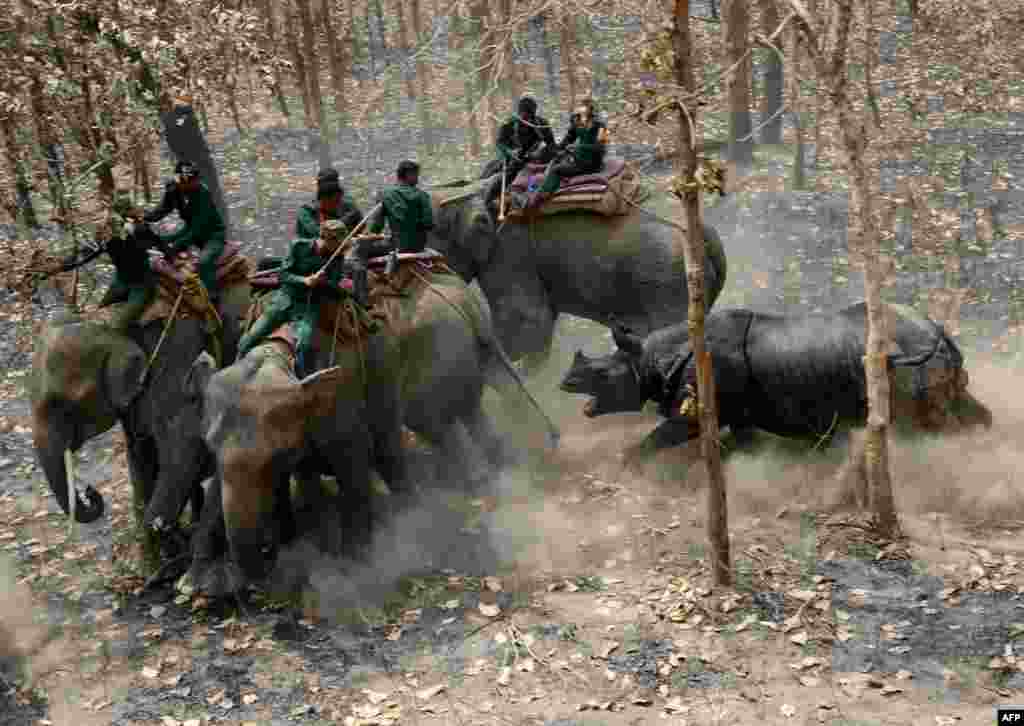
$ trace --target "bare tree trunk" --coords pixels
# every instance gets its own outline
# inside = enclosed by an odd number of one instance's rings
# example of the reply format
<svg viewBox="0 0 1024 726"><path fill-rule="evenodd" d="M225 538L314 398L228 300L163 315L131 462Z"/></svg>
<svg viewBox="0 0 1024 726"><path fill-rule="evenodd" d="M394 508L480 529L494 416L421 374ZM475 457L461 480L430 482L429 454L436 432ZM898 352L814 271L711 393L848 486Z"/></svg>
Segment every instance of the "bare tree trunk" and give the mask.
<svg viewBox="0 0 1024 726"><path fill-rule="evenodd" d="M750 94L751 64L749 55L744 58L748 48L749 18L745 0L723 0L723 43L725 52L724 67L729 68L738 62L738 67L725 78L729 112L729 147L728 156L733 168L728 176L730 180L737 179L752 166L752 140L740 141L751 134L752 127L750 113Z"/></svg>
<svg viewBox="0 0 1024 726"><path fill-rule="evenodd" d="M417 98L417 111L424 136L424 143L428 152L433 152L436 148L432 119L431 106L428 90L430 86L430 75L429 65L424 60L425 49L416 56L416 78L420 88ZM413 35L417 52L425 40L420 13L421 9L419 0L409 0L412 17L412 23Z"/></svg>
<svg viewBox="0 0 1024 726"><path fill-rule="evenodd" d="M779 115L761 128L761 142L768 144L782 144L783 116L781 112L783 105L784 81L784 70L782 60L774 52L769 50L769 57L766 66L764 95L762 99L760 123L764 123L775 114ZM761 22L764 34L768 35L778 27L780 20L775 0L760 0Z"/></svg>
<svg viewBox="0 0 1024 726"><path fill-rule="evenodd" d="M321 169L331 166L329 141L331 137L329 125L323 103L320 81L319 57L317 53L317 38L312 15L311 0L298 0L299 13L303 30L303 39L305 48L309 51L309 66L307 67L312 108L316 115L316 122L315 126L318 132L319 140L318 156Z"/></svg>
<svg viewBox="0 0 1024 726"><path fill-rule="evenodd" d="M274 6L270 0L261 0L264 17L266 25L267 39L271 51L276 53L278 46L277 26ZM281 112L286 118L290 118L290 112L282 86L280 68L275 64L273 69L272 84L272 90L274 97Z"/></svg>
<svg viewBox="0 0 1024 726"><path fill-rule="evenodd" d="M473 24L463 17L458 16L459 25L458 32L451 33L455 38L456 50L459 55L460 65L468 68L463 77L463 87L464 91L462 95L466 117L466 125L469 135L471 157L478 158L481 152L481 134L476 115L473 111L475 103L477 84L477 77L471 70L475 61L466 62L465 55L473 55L468 49L471 45L470 39L473 32Z"/></svg>
<svg viewBox="0 0 1024 726"><path fill-rule="evenodd" d="M878 39L874 24L874 10L875 0L865 0L865 17L864 21L865 45L865 81L867 102L873 116L874 123L877 128L881 128L882 124L879 103L875 91L873 77L873 70L877 62Z"/></svg>
<svg viewBox="0 0 1024 726"><path fill-rule="evenodd" d="M321 18L327 42L334 97L334 108L340 118L344 118L348 115L345 101L345 61L333 18L331 7L331 0L321 0Z"/></svg>
<svg viewBox="0 0 1024 726"><path fill-rule="evenodd" d="M490 13L486 0L478 0L471 6L471 13L474 21L473 28L478 46L477 64L478 72L477 76L478 90L482 117L486 120L481 128L493 129L495 125L493 117L493 111L489 88L489 78L493 77L494 68L490 65L494 59L494 53L483 47L486 42L490 42L487 36ZM493 132L487 142L492 142Z"/></svg>
<svg viewBox="0 0 1024 726"><path fill-rule="evenodd" d="M842 153L850 180L850 230L851 248L856 250L864 268L867 315L867 342L864 360L868 402L868 420L865 436L863 469L866 473L871 490L876 526L882 535L889 538L898 537L899 525L895 510L888 454L888 427L890 419L891 393L887 359L889 341L886 311L881 294L887 270L883 266L879 229L875 217L866 153L870 139L865 117L857 112L850 96L847 66L849 59L848 47L853 11L853 0L829 0L828 27L822 32L829 42L828 57L824 48L815 46L813 39L808 45L816 56L819 78L827 83L829 99L837 111Z"/></svg>
<svg viewBox="0 0 1024 726"><path fill-rule="evenodd" d="M507 94L511 101L510 105L514 108L518 99L522 94L524 79L520 70L514 62L512 47L507 47L501 51L507 54L505 78ZM514 13L513 0L501 0L500 11L503 25L511 23Z"/></svg>
<svg viewBox="0 0 1024 726"><path fill-rule="evenodd" d="M561 46L560 51L563 72L568 81L569 108L574 108L577 97L577 80L574 59L574 31L575 15L565 14L562 18L560 33Z"/></svg>
<svg viewBox="0 0 1024 726"><path fill-rule="evenodd" d="M705 344L705 329L704 249L700 209L700 187L694 187L682 193L686 230L684 247L689 303L688 333L697 365L698 385L697 393L702 452L708 474L708 511L707 528L710 545L714 585L725 586L731 584L731 560L728 533L727 502L719 449L719 431L712 361ZM676 83L692 95L696 89L692 58L693 50L689 22L689 0L675 0L672 36ZM687 183L695 182L698 163L696 148L696 104L688 101L689 114L680 113L681 178Z"/></svg>
<svg viewBox="0 0 1024 726"><path fill-rule="evenodd" d="M398 23L399 35L401 48L403 52L409 52L415 49L410 45L409 33L404 11L407 0L398 0L394 10L394 14ZM408 67L404 67L403 74L407 97L414 100L417 96L411 71Z"/></svg>
<svg viewBox="0 0 1024 726"><path fill-rule="evenodd" d="M30 98L36 134L42 151L44 155L48 174L48 183L52 205L61 226L66 216L66 203L63 186L64 181L63 166L59 139L53 130L47 115L46 105L44 100L42 84L39 78L35 76L30 87Z"/></svg>
<svg viewBox="0 0 1024 726"><path fill-rule="evenodd" d="M286 0L283 4L285 11L285 32L297 79L302 95L305 123L308 129L316 126L316 118L310 91L310 82L304 55L299 40L299 32L294 21L296 13L292 4L291 0ZM294 0L300 5L308 0Z"/></svg>
<svg viewBox="0 0 1024 726"><path fill-rule="evenodd" d="M799 80L800 56L801 50L798 30L794 27L790 27L786 32L788 48L786 52L786 57L789 64L785 77L790 89L790 114L794 121L794 129L796 148L792 174L792 188L797 191L806 189L807 182L805 173L806 161L806 132L802 115L804 106L801 95Z"/></svg>
<svg viewBox="0 0 1024 726"><path fill-rule="evenodd" d="M15 135L15 124L9 116L0 117L0 130L3 134L7 161L9 172L15 183L15 196L12 202L14 207L8 210L16 223L22 222L32 229L39 226L38 219L31 200L29 179L24 167Z"/></svg>

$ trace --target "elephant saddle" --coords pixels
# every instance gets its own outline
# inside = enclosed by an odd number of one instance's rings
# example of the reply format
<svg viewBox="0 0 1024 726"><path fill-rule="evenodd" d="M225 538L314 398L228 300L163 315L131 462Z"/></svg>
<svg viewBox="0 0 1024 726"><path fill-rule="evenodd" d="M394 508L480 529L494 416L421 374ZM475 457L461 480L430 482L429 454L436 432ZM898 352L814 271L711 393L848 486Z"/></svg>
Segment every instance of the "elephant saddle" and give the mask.
<svg viewBox="0 0 1024 726"><path fill-rule="evenodd" d="M186 282L190 274L195 274L199 256L195 250L189 250L180 254L170 263L162 255L151 258L151 267L155 274L157 289L154 299L140 318L142 324L168 317L174 309L184 284L185 289L176 313L177 318L197 317L204 318L211 315L204 291L195 291ZM241 253L241 243L228 241L217 263L217 280L222 290L247 281L252 268L250 260Z"/></svg>
<svg viewBox="0 0 1024 726"><path fill-rule="evenodd" d="M530 162L510 184L509 197L506 201L506 216L510 218L524 218L532 213L546 215L569 211L593 211L607 216L629 214L631 203L637 203L640 196L639 178L633 166L622 159L608 156L599 173L580 175L562 179L559 188L535 210L524 210L530 191L540 186L547 166Z"/></svg>

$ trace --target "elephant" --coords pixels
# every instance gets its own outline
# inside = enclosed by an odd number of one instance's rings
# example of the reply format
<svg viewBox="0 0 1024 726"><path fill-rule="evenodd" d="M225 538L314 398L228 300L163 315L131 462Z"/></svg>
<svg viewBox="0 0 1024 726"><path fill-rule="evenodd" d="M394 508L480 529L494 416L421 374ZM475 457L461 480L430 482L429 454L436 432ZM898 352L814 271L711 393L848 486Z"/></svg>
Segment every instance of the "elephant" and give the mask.
<svg viewBox="0 0 1024 726"><path fill-rule="evenodd" d="M468 282L478 281L492 309L498 338L513 360L528 356L538 364L550 355L555 322L561 312L607 325L613 316L642 334L673 324L687 315L688 297L683 250L675 236L681 232L645 211L637 210L625 215L607 216L588 211L568 211L527 221L509 221L496 228L478 191L458 191L461 181L432 189L434 224L429 244L447 255L450 266ZM726 257L719 235L713 227L704 225L706 306L710 310L724 286L727 270Z"/></svg>
<svg viewBox="0 0 1024 726"><path fill-rule="evenodd" d="M866 305L862 302L829 314L776 315L735 308L714 311L705 320L705 340L713 365L719 425L733 430L739 443L746 443L753 428L787 438L822 438L841 428L865 425L867 414L866 378L863 361L866 345ZM609 355L591 358L578 351L560 387L563 391L591 396L583 411L587 417L641 410L648 399L658 402L660 415L666 419L626 456L631 466L660 450L683 443L700 435L700 422L688 412L688 404L696 400L696 368L686 323L659 330L643 338L617 323L613 329L617 350ZM898 352L890 353L888 361L893 380L893 421L908 431L947 431L993 424L990 410L967 390L968 379L961 352L941 325L905 306L888 305L889 329Z"/></svg>
<svg viewBox="0 0 1024 726"><path fill-rule="evenodd" d="M90 485L70 499L68 474L76 451L90 439L120 423L125 434L137 524L149 531L144 542L148 567L154 566L155 531L168 530L178 519L190 494L195 516L203 503L200 482L213 472L213 463L201 436L202 398L190 378L194 363L207 346L208 337L204 321L195 317L180 317L167 326L166 317L131 326L122 332L99 320L89 320L76 313L61 312L45 324L36 347L29 388L35 451L49 486L62 510L81 523L91 523L104 514L103 497ZM218 310L223 325L219 335L221 351L230 359L235 355L242 321L249 306L249 285L232 285L223 290Z"/></svg>
<svg viewBox="0 0 1024 726"><path fill-rule="evenodd" d="M489 310L481 292L454 275L429 272L422 277L426 284L394 300L389 324L359 344L339 345L332 366L300 380L293 374L286 343L273 335L229 368L211 373L205 386L204 437L217 462L220 501L207 505L194 549L193 582L201 589L208 589L221 546L226 544L233 591L243 583L264 582L273 569L280 547L297 533L289 502L290 474L298 472L309 490L321 472L335 476L340 494L319 505L328 524L321 527L321 547L333 555L367 535L372 520L368 503L371 470L375 468L399 500L413 492L402 442L402 424L442 450L444 460L457 460L460 453L455 425L461 422L496 467L506 462L504 444L480 404L485 382L506 393L513 387L523 396L513 402L536 406L493 333ZM330 365L323 326L318 331L317 366ZM215 507L222 506L225 543L217 531ZM320 317L333 317L326 305ZM548 433L557 442L557 430Z"/></svg>

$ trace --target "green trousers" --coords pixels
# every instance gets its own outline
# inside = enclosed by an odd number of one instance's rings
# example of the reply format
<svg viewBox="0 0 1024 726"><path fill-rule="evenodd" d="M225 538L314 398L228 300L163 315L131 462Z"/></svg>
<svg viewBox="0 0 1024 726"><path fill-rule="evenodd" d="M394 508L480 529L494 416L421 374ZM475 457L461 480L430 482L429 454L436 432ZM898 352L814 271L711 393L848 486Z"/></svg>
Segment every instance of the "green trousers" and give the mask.
<svg viewBox="0 0 1024 726"><path fill-rule="evenodd" d="M155 296L156 288L155 280L148 276L145 281L131 284L123 282L115 271L111 286L104 299L113 303L101 303L101 307L111 304L115 305L111 324L117 329L123 331L136 322Z"/></svg>
<svg viewBox="0 0 1024 726"><path fill-rule="evenodd" d="M216 277L217 263L225 248L226 242L224 238L213 238L207 240L201 248L198 267L198 274L204 286L211 297L215 296L217 291L217 282Z"/></svg>
<svg viewBox="0 0 1024 726"><path fill-rule="evenodd" d="M305 300L295 302L290 293L282 288L270 292L262 314L242 337L237 348L239 358L245 355L253 348L262 342L277 329L287 323L292 323L297 339L297 356L300 364L306 363L310 352L310 348L317 320L318 309L316 305L307 305Z"/></svg>

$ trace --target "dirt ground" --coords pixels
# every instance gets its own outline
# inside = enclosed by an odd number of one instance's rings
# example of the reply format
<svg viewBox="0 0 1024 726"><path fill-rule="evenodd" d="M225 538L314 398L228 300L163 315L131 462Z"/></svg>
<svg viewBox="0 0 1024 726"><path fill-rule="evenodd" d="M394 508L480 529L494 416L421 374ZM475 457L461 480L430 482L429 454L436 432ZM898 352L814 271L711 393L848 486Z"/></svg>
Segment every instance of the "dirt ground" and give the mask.
<svg viewBox="0 0 1024 726"><path fill-rule="evenodd" d="M529 387L563 428L561 450L505 475L482 497L440 491L381 536L368 564L324 562L300 547L286 556L314 570L314 587L299 605L257 598L240 613L171 587L141 594L120 430L91 440L79 457L79 477L96 485L107 498L109 516L70 532L33 461L28 411L21 386L30 362L33 326L53 308L50 291L42 290L29 308L9 306L8 291L0 291L0 397L0 618L31 658L19 674L0 656L0 724L118 725L285 724L609 725L666 722L679 725L748 724L938 725L992 723L994 706L1024 700L1015 647L1023 629L1020 531L1024 516L1017 438L1023 422L1014 370L968 354L972 391L995 412L995 429L983 434L894 445L893 474L906 540L879 547L856 514L825 515L842 455L769 441L755 454L732 454L727 465L734 585L726 589L711 588L707 563L703 479L692 449L665 453L640 476L622 471L619 453L656 425L650 413L588 420L581 415L583 399L563 395L555 386L574 345L600 349L607 332L569 320L561 324L553 363ZM311 169L301 168L301 185L275 193L243 226L260 231L252 252L281 252L295 206L308 199ZM746 278L775 268L735 268L730 258L730 291L747 289ZM228 195L246 196L244 184L226 174Z"/></svg>
<svg viewBox="0 0 1024 726"><path fill-rule="evenodd" d="M858 516L814 514L828 498L837 456L795 452L771 445L756 455L734 455L728 465L734 588L711 588L705 550L703 484L692 451L669 452L642 478L622 473L618 452L654 425L648 414L591 421L564 413L562 450L528 470L508 473L492 493L474 500L447 493L383 537L369 567L346 571L322 562L317 586L297 611L257 599L244 613L215 609L170 587L141 596L128 537L128 493L121 458L115 455L108 492L113 521L98 533L80 525L74 534L41 489L38 473L24 473L30 489L0 496L0 546L16 583L4 586L3 617L25 651L41 646L1 710L0 723L77 724L636 724L664 720L678 724L760 723L911 724L991 723L994 706L1020 697L1014 646L1021 631L1020 506L1012 434L1022 422L1005 395L1013 374L994 366L972 367L972 387L996 410L996 428L979 436L896 446L893 467L907 540L880 550ZM441 505L463 521L458 538L433 535ZM5 416L5 452L26 433L24 416ZM113 530L113 543L102 557L97 543ZM428 556L413 563L409 546ZM363 592L342 591L346 579Z"/></svg>

